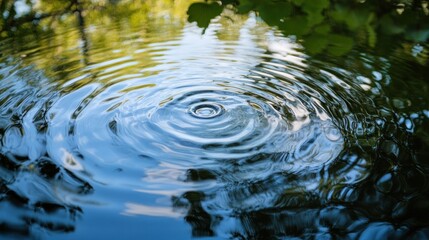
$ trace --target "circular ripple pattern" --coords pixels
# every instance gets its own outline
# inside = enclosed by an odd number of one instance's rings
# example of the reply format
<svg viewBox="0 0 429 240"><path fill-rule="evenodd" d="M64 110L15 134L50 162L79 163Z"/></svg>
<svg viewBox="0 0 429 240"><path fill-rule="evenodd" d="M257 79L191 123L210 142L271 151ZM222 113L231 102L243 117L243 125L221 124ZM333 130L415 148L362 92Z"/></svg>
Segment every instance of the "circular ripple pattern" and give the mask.
<svg viewBox="0 0 429 240"><path fill-rule="evenodd" d="M292 206L297 200L289 200L285 193L292 191L291 197L303 192L310 192L324 187L321 172L330 169L342 153L346 141L341 132L344 128L340 116L352 122L355 114L349 114L345 98L333 91L333 81L324 79L329 74L318 74L316 78L309 73L315 68L305 65L302 53L291 51L288 60L281 54L266 54L253 44L261 40L257 39L250 41L244 37L242 42L224 42L216 40L213 33L207 32L202 41L194 40L200 33L184 32L180 38L143 47L148 55L139 56L120 56L115 59L108 58L84 69L88 74L61 83L60 90L37 116L44 125L40 150L33 158L47 155L57 165L65 168L94 187L95 198L103 204L107 203L122 206L121 213L168 217L183 215L171 209L186 207L187 195L200 194L206 197L192 197L207 215L238 220L233 211L249 212L271 208ZM17 129L8 130L8 147L12 148L16 142L31 143ZM149 55L152 59L150 64L143 62ZM30 121L35 118L27 114ZM23 129L27 134L30 129Z"/></svg>
<svg viewBox="0 0 429 240"><path fill-rule="evenodd" d="M342 149L343 140L339 130L320 108L316 110L311 99L305 95L294 97L287 84L279 83L271 89L264 84L249 78L233 79L220 79L208 80L194 79L171 81L160 81L154 86L139 89L122 94L124 87L118 84L106 89L89 103L76 119L74 136L82 155L105 156L105 148L87 148L93 143L120 148L122 152L133 152L137 155L175 165L186 169L198 167L216 166L220 167L227 161L246 162L261 154L276 155L275 159L265 160L266 166L270 168L274 166L279 170L297 171L312 168L318 169L336 158ZM252 168L252 164L248 164L247 168Z"/></svg>
<svg viewBox="0 0 429 240"><path fill-rule="evenodd" d="M82 49L63 47L65 35L59 35L57 51L44 53L48 48L32 49L22 53L3 53L0 65L0 191L2 195L0 209L12 209L3 216L20 213L17 219L7 220L4 228L19 229L38 229L43 226L70 231L78 224L78 228L100 233L122 232L105 231L106 223L114 221L129 226L141 226L141 219L162 238L172 238L157 230L160 225L179 224L178 217L191 225L193 236L217 236L221 238L242 238L319 237L334 233L353 238L370 236L377 232L390 233L417 229L428 225L426 217L415 213L427 211L427 167L414 166L416 158L409 149L409 137L397 123L403 124L410 133L422 118L427 119L427 111L408 113L399 111L409 104L427 106L420 93L413 102L406 96L395 98L383 91L388 88L401 89L387 69L406 64L391 65L389 60L354 51L347 57L307 56L293 39L276 36L270 29L258 29L252 16L240 29L239 36L213 22L202 36L201 30L188 25L181 31L177 26L168 24L172 32L131 30L110 35L122 36L116 41L92 41L100 36L92 24L88 32L76 30L65 33L91 43L82 45ZM62 52L70 51L54 71L50 71L52 63L48 58ZM126 23L100 30L111 32L126 30ZM84 224L74 218L82 211ZM391 104L400 112L392 111ZM127 218L131 214L140 218Z"/></svg>
<svg viewBox="0 0 429 240"><path fill-rule="evenodd" d="M198 103L190 107L189 112L192 116L199 118L212 118L218 116L223 113L223 106L216 103L212 103L208 102L209 103Z"/></svg>

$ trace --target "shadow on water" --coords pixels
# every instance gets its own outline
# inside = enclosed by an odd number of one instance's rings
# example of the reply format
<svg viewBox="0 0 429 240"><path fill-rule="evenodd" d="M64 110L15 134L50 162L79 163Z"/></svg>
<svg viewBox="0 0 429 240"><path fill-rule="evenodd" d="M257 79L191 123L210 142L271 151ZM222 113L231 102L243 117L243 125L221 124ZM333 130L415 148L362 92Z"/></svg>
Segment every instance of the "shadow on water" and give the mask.
<svg viewBox="0 0 429 240"><path fill-rule="evenodd" d="M72 194L85 195L91 193L92 187L85 181L79 178L73 173L52 161L46 151L46 135L47 123L45 119L47 110L55 98L49 91L49 83L41 72L31 67L22 67L15 63L9 63L13 60L2 60L0 73L2 80L2 104L0 122L0 136L2 137L0 159L1 164L0 171L0 182L1 234L14 238L21 237L30 238L47 230L55 232L70 232L74 230L76 221L82 213L82 209L66 197ZM11 97L14 101L8 101Z"/></svg>
<svg viewBox="0 0 429 240"><path fill-rule="evenodd" d="M0 9L3 13L0 61L0 235L13 238L85 237L94 236L136 238L141 235L166 238L210 237L233 239L333 238L348 239L429 239L428 138L429 127L428 46L427 6L424 1L347 3L343 1L290 1L279 2L243 0L196 3L168 2L90 4L86 1L41 3L46 9L27 3L27 11L20 12L18 1L1 1ZM183 21L186 7L190 24ZM116 224L106 229L106 221ZM164 13L166 6L171 7L171 13Z"/></svg>

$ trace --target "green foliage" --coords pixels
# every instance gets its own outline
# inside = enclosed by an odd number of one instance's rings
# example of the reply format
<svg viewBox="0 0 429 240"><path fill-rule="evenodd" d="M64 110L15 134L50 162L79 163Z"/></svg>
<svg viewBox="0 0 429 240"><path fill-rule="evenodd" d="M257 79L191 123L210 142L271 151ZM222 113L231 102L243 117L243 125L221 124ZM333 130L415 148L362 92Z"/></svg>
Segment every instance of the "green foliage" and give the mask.
<svg viewBox="0 0 429 240"><path fill-rule="evenodd" d="M286 2L282 2L276 4L272 3L260 5L257 9L260 14L260 17L268 24L272 26L277 26L281 25L283 21L289 17L292 11L293 7L290 3Z"/></svg>
<svg viewBox="0 0 429 240"><path fill-rule="evenodd" d="M350 37L338 34L330 34L326 36L328 39L329 44L328 45L326 49L329 53L336 56L340 56L345 54L350 51L353 47L354 42L352 38Z"/></svg>
<svg viewBox="0 0 429 240"><path fill-rule="evenodd" d="M218 16L222 13L223 9L223 7L217 3L194 3L192 4L191 4L187 12L188 16L188 21L191 22L197 22L198 27L206 29L209 25L211 20L212 19Z"/></svg>
<svg viewBox="0 0 429 240"><path fill-rule="evenodd" d="M415 42L426 42L429 38L429 9L418 0L406 2L404 11L399 11L394 3L386 0L380 1L368 1L361 3L355 1L333 0L223 0L219 2L207 3L195 3L190 6L188 12L190 22L197 22L198 26L206 29L212 19L220 15L225 7L230 6L239 14L247 14L253 10L264 22L279 29L285 36L292 35L298 37L308 52L312 54L325 53L337 56L345 55L357 44L365 44L372 48L382 45L384 43L378 41L387 37L380 35L387 35L399 41L403 39Z"/></svg>

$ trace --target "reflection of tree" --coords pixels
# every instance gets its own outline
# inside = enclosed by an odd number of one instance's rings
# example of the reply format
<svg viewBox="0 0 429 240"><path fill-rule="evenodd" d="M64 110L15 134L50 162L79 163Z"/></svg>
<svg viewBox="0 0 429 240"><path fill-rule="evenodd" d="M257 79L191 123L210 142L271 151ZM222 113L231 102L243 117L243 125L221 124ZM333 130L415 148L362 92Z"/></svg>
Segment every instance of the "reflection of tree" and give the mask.
<svg viewBox="0 0 429 240"><path fill-rule="evenodd" d="M92 187L85 181L66 169L55 159L51 159L46 149L47 113L52 105L62 93L74 90L86 84L99 80L94 78L104 68L93 69L85 67L129 55L142 63L140 67L156 65L148 52L134 53L139 49L151 43L153 34L157 35L156 41L170 40L181 33L182 22L175 19L185 14L186 1L126 1L109 4L85 1L36 1L27 1L29 11L15 14L15 1L0 1L2 7L0 25L1 41L0 61L0 184L0 238L5 236L31 238L51 232L74 232L76 222L83 212L78 204L70 200L92 192ZM144 39L145 43L141 45L133 43L125 49L123 44L127 37ZM69 87L60 87L64 83L81 75L86 76ZM124 69L127 74L138 73L142 68ZM166 21L165 27L159 28L158 20ZM139 34L130 37L130 32ZM159 18L159 14L170 17ZM84 73L75 69L83 69Z"/></svg>
<svg viewBox="0 0 429 240"><path fill-rule="evenodd" d="M317 1L299 0L288 1L229 0L202 2L192 4L188 10L188 21L197 22L198 26L205 29L209 26L210 20L220 15L224 8L231 9L240 14L248 14L251 10L255 13L270 26L275 26L286 36L292 35L297 36L309 54L327 53L331 55L338 56L346 54L356 45L360 44L385 51L390 51L393 43L406 39L416 42L425 42L429 37L428 29L429 9L426 1L405 1L405 3L394 3L390 1L361 1L321 0Z"/></svg>
<svg viewBox="0 0 429 240"><path fill-rule="evenodd" d="M85 29L85 20L83 16L83 10L80 2L76 0L75 2L76 8L75 12L78 20L78 26L82 43L82 48L81 52L83 56L83 61L85 65L88 65L89 62L88 57L88 53L89 49L87 35Z"/></svg>
<svg viewBox="0 0 429 240"><path fill-rule="evenodd" d="M61 188L67 188L75 194L87 194L92 188L92 187L69 172L56 165L46 157L30 164L24 160L20 160L21 164L17 165L9 160L15 157L9 154L8 157L1 155L1 170L2 174L0 191L1 195L0 207L2 210L2 216L8 219L2 219L2 234L24 235L29 237L35 234L34 230L36 226L54 232L67 232L74 231L75 222L82 211L78 206L70 203L66 203L58 197L57 192L50 186L55 185Z"/></svg>
<svg viewBox="0 0 429 240"><path fill-rule="evenodd" d="M2 85L0 88L2 93L0 100L1 105L0 116L0 209L2 213L0 222L1 236L9 235L15 237L24 237L31 238L46 231L59 232L69 232L74 230L76 220L82 213L80 207L68 200L66 196L73 195L77 196L89 194L92 190L92 186L71 172L65 169L50 158L46 151L46 141L44 136L47 127L46 116L48 106L55 96L51 96L48 82L41 72L29 67L22 67L18 65L13 65L13 59L9 62L0 64L2 68L0 73ZM15 101L4 101L11 98Z"/></svg>
<svg viewBox="0 0 429 240"><path fill-rule="evenodd" d="M25 1L5 0L0 1L0 10L2 18L0 24L0 32L9 31L24 24L29 23L36 23L46 18L51 17L59 16L65 13L70 10L74 3L72 0L67 6L63 6L61 11L57 10L53 10L48 12L38 13L35 11L33 11L34 7L33 1ZM26 8L23 13L19 12L16 5L18 2L26 6ZM54 3L50 5L55 5Z"/></svg>
<svg viewBox="0 0 429 240"><path fill-rule="evenodd" d="M61 168L45 157L38 160L32 163L28 163L25 159L16 159L16 157L10 154L0 155L0 170L1 174L0 181L0 208L2 212L2 218L0 226L2 236L6 235L32 237L36 230L36 226L54 232L67 232L74 231L74 226L78 216L82 213L81 209L73 204L63 202L57 195L51 185L56 185L60 188L67 188L77 194L86 194L91 191L92 187L87 183L81 180L70 172Z"/></svg>
<svg viewBox="0 0 429 240"><path fill-rule="evenodd" d="M3 56L12 55L18 52L25 65L34 65L43 70L46 76L58 85L65 84L68 80L80 77L81 72L77 73L74 69L86 69L86 73L90 76L98 76L99 72L105 69L93 69L86 66L121 58L131 56L137 61L141 61L142 67L150 67L157 64L149 51L136 52L151 43L153 37L156 36L158 41L170 40L181 33L181 27L184 22L185 9L189 4L187 0L172 1L168 0L156 1L107 1L99 2L80 0L82 1L40 1L27 3L28 11L10 18L12 22L6 24L7 19L0 19L1 24L1 37L9 40L13 39L1 53ZM93 81L93 77L86 77L63 91L68 91L79 87ZM125 74L142 74L135 69L123 69ZM9 8L15 8L14 1L3 1ZM111 53L100 52L99 49L108 49ZM128 42L127 48L124 48L124 42ZM140 41L133 42L136 38ZM128 36L132 32L134 36Z"/></svg>
<svg viewBox="0 0 429 240"><path fill-rule="evenodd" d="M192 236L199 237L214 236L214 232L212 228L214 224L213 225L214 220L211 215L206 212L203 208L201 204L205 197L204 193L195 191L191 192L187 192L183 194L180 198L173 198L173 207L181 208L182 207L186 207L188 210L185 220L192 226Z"/></svg>
<svg viewBox="0 0 429 240"><path fill-rule="evenodd" d="M255 201L253 206L248 208L228 206L222 210L229 213L223 214L217 214L213 208L222 207L222 201L227 201L236 205L245 199L253 199L257 195L266 194L267 203L272 196L269 190L265 192L254 186L247 185L243 182L232 185L227 183L224 187L206 192L187 192L180 196L173 198L173 206L177 208L184 208L188 209L185 219L192 227L193 236L209 236L221 234L238 239L281 239L285 237L322 238L341 238L352 239L378 236L384 239L397 239L414 236L419 236L428 230L429 223L426 216L429 211L428 201L427 186L421 184L427 181L427 177L421 167L409 163L414 157L405 146L399 146L399 153L400 157L392 160L401 162L392 170L394 162L386 161L386 157L392 154L388 149L380 151L380 155L367 160L373 163L366 169L368 177L361 182L350 184L334 182L340 177L343 171L353 172L348 167L352 164L356 155L345 153L332 168L338 168L320 179L319 188L314 191L308 191L304 189L289 190L275 196L274 204L253 208L262 202ZM259 185L274 189L290 183L289 179L283 177L283 182L277 181L276 185L271 181L267 180ZM379 140L380 148L388 144L390 140ZM233 226L228 228L223 225L229 225ZM222 225L222 220L227 222Z"/></svg>
<svg viewBox="0 0 429 240"><path fill-rule="evenodd" d="M193 236L205 236L220 235L236 239L282 239L286 237L341 239L372 238L383 239L428 238L429 226L427 215L429 211L428 176L429 172L427 132L428 119L424 112L427 112L427 84L422 75L426 66L409 63L410 59L393 57L391 61L372 59L371 66L362 63L358 52L353 52L348 57L337 59L327 59L323 56L308 61L309 67L305 75L321 78L320 74L313 73L321 61L327 70L330 63L336 67L351 70L341 78L360 93L348 92L344 89L336 89L336 94L345 98L350 105L351 113L357 116L354 124L364 126L361 133L356 129L351 130L345 149L332 165L318 172L292 174L285 172L271 172L269 177L251 182L245 180L235 182L223 177L241 173L231 171L233 166L222 166L228 170L212 169L189 169L186 180L191 182L216 181L216 187L206 190L186 192L172 199L173 207L187 209L185 220L193 227ZM365 76L370 78L374 72L380 73L387 81L379 81L367 91L361 91L359 78ZM411 107L395 107L390 98L400 98L410 102ZM309 190L304 186L317 180L316 188ZM413 87L401 85L405 81L422 89L417 90ZM263 62L273 61L268 56ZM404 68L404 63L415 68ZM405 96L413 94L406 91L415 91L413 96Z"/></svg>
<svg viewBox="0 0 429 240"><path fill-rule="evenodd" d="M3 37L13 38L14 40L11 45L13 47L12 52L17 51L23 53L22 57L29 58L31 64L38 62L46 68L45 74L49 75L49 68L58 74L58 78L63 78L67 77L67 71L62 71L66 68L71 68L80 62L70 61L74 56L59 56L54 52L52 59L31 59L33 52L26 53L25 49L32 45L30 48L40 49L46 48L46 45L53 45L45 39L46 36L53 36L52 33L59 30L58 27L53 27L66 16L72 16L75 12L78 20L77 27L83 27L82 22L80 18L82 5L79 1L40 1L36 2L30 1L3 1L6 8L2 10L4 17L1 21L1 26L0 31ZM87 62L85 52L86 44L85 34L81 31L81 39L83 51L81 51L83 62ZM21 3L22 10L17 14L17 2ZM51 60L58 60L56 64L52 64ZM12 12L16 14L8 14ZM74 39L77 41L80 39Z"/></svg>

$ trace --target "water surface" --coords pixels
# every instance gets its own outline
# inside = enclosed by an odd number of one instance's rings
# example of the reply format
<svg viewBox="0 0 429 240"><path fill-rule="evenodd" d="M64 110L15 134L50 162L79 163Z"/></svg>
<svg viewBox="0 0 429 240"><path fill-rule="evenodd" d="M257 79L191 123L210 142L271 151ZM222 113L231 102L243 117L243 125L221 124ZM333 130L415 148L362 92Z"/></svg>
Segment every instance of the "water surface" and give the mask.
<svg viewBox="0 0 429 240"><path fill-rule="evenodd" d="M78 238L185 239L196 237L239 239L316 238L428 238L428 145L429 91L427 79L427 44L401 41L387 53L358 43L346 54L310 54L297 36L286 36L275 27L269 27L254 14L235 15L225 9L224 17L214 19L204 31L194 23L186 23L185 12L188 3L164 6L150 14L141 9L112 16L109 10L101 11L89 9L54 20L55 28L42 21L41 28L31 32L16 30L0 40L0 184L1 234L8 238L74 239Z"/></svg>

